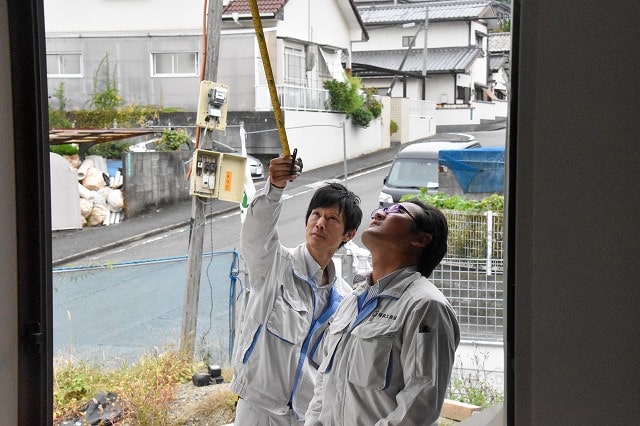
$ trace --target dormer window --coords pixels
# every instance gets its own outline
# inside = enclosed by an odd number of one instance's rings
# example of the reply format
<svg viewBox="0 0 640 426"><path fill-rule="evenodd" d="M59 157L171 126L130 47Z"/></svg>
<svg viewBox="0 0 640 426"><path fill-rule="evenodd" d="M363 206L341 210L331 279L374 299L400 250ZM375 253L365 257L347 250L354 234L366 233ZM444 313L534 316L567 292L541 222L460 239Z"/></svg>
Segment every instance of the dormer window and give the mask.
<svg viewBox="0 0 640 426"><path fill-rule="evenodd" d="M486 54L485 40L487 39L487 35L481 32L477 31L475 33L475 44L478 48L482 49L483 56L487 55Z"/></svg>

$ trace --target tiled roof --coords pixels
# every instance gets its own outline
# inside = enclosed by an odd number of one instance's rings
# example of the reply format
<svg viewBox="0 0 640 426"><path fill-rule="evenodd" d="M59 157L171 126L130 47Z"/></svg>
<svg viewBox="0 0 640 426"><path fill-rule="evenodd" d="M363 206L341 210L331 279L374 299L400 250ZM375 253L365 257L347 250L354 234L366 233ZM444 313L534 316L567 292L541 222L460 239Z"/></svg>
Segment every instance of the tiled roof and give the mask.
<svg viewBox="0 0 640 426"><path fill-rule="evenodd" d="M365 25L382 25L424 21L425 17L425 6L429 5L429 21L436 21L470 19L477 19L486 16L493 16L493 10L491 7L491 1L485 0L461 0L459 1L439 1L420 4L406 4L367 6L358 6L358 9Z"/></svg>
<svg viewBox="0 0 640 426"><path fill-rule="evenodd" d="M362 35L361 41L367 41L369 38L365 25L361 18L353 0L339 0L338 5L342 12L348 25L359 28ZM249 4L249 0L230 0L228 4L223 9L222 13L223 19L231 17L235 20L236 18L251 17L251 9ZM278 16L281 12L288 0L257 0L257 5L261 16ZM313 0L317 2L322 2L328 0ZM293 20L300 18L298 17L292 17ZM326 24L331 26L331 23Z"/></svg>
<svg viewBox="0 0 640 426"><path fill-rule="evenodd" d="M511 37L510 33L506 32L500 33L490 33L488 40L488 50L491 52L509 52L511 49Z"/></svg>
<svg viewBox="0 0 640 426"><path fill-rule="evenodd" d="M477 48L473 47L443 48L428 49L427 54L427 73L467 72L474 60L482 54L482 49ZM398 71L407 50L393 50L391 51L380 51L352 52L351 62L354 70L359 69L372 69L392 71ZM423 49L412 49L408 55L402 67L402 72L411 73L421 73L423 65Z"/></svg>
<svg viewBox="0 0 640 426"><path fill-rule="evenodd" d="M244 14L251 14L251 8L250 10L249 0L231 0L221 13L224 15L229 15L233 13ZM258 9L261 14L277 14L283 7L287 0L257 0Z"/></svg>

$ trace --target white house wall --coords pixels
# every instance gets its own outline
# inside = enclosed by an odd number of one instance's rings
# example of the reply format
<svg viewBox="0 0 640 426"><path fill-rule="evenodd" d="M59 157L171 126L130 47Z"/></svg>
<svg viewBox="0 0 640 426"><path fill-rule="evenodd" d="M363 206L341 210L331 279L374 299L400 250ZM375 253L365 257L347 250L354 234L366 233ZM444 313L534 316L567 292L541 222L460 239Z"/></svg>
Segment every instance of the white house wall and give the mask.
<svg viewBox="0 0 640 426"><path fill-rule="evenodd" d="M446 21L448 22L442 22L430 23L428 34L428 47L431 48L458 47L467 46L469 45L469 35L468 23L462 22ZM419 39L417 43L421 43ZM421 44L416 45L421 46Z"/></svg>
<svg viewBox="0 0 640 426"><path fill-rule="evenodd" d="M454 77L453 74L439 74L430 76L429 83L427 87L427 92L426 96L427 100L434 102L437 104L444 103L454 103L455 97Z"/></svg>
<svg viewBox="0 0 640 426"><path fill-rule="evenodd" d="M474 61L471 67L470 72L472 83L471 89L474 90L473 83L477 83L487 85L488 62L488 56L479 57L479 58Z"/></svg>
<svg viewBox="0 0 640 426"><path fill-rule="evenodd" d="M368 31L370 37L369 41L362 43L353 43L352 47L353 51L366 51L389 50L406 49L406 46L402 46L402 37L407 36L416 37L415 48L420 49L424 48L424 31L418 31L419 27L415 26L407 28L400 26L389 26L391 27L371 28ZM457 47L467 46L470 44L469 37L469 25L465 22L440 22L430 23L427 36L428 48ZM475 43L475 32L473 32L473 38L470 42ZM486 34L486 27L480 26L484 31Z"/></svg>
<svg viewBox="0 0 640 426"><path fill-rule="evenodd" d="M368 42L359 42L351 44L353 52L360 51L396 50L406 48L402 46L402 36L414 36L417 30L415 27L408 28L396 27L385 27L383 28L371 28L367 30L370 38ZM423 47L423 39L417 38L416 47Z"/></svg>
<svg viewBox="0 0 640 426"><path fill-rule="evenodd" d="M381 138L383 122L382 118L374 119L366 129L352 124L351 120L346 120L344 114L336 113L319 113L300 111L285 111L285 120L288 142L291 149L297 148L300 156L304 160L305 169L309 170L344 161L346 146L346 159L353 158L388 147L388 141ZM343 132L342 127L343 123L347 123Z"/></svg>
<svg viewBox="0 0 640 426"><path fill-rule="evenodd" d="M183 31L187 29L201 31L202 26L203 0L128 0L125 7L120 1L106 0L44 0L45 21L46 31L50 33L57 32L81 32L86 33L107 32L153 31L158 32Z"/></svg>
<svg viewBox="0 0 640 426"><path fill-rule="evenodd" d="M259 78L266 82L261 63L256 59L259 55L256 39L253 31L242 31L244 32L225 34L219 52L218 76L217 80L229 86L228 109L232 111L252 111L255 107L255 90L260 80L255 80ZM271 32L266 32L265 36L270 36ZM264 87L266 83L260 85Z"/></svg>
<svg viewBox="0 0 640 426"><path fill-rule="evenodd" d="M310 41L314 43L349 49L350 43L350 34L349 29L337 5L337 0L312 1L290 0L284 6L284 20L278 22L278 36Z"/></svg>
<svg viewBox="0 0 640 426"><path fill-rule="evenodd" d="M48 77L49 97L53 94L62 81L64 85L64 95L68 100L67 109L82 109L88 107L87 103L94 91L104 89L100 86L94 88L94 77L102 60L108 55L109 77L115 78L120 95L126 104L146 104L195 110L199 88L199 76L183 77L151 77L151 53L156 52L187 51L200 52L202 44L201 36L169 37L156 37L134 36L120 37L86 37L46 37L47 53L82 53L83 74L81 78L62 78ZM98 73L101 77L106 69L106 62Z"/></svg>

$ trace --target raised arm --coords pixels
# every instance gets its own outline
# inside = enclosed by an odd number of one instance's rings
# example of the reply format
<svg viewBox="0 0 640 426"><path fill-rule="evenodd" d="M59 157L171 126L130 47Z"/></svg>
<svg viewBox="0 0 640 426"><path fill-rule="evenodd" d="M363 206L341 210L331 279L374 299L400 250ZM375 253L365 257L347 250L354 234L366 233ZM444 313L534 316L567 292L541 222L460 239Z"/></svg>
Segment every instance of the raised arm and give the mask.
<svg viewBox="0 0 640 426"><path fill-rule="evenodd" d="M241 233L241 247L244 258L251 275L252 288L258 289L269 266L273 264L273 259L280 247L277 225L282 206L282 194L288 182L296 179L299 175L299 168L294 165L294 173L291 175L291 157L279 157L271 160L269 170L269 177L263 188L257 191L249 206Z"/></svg>

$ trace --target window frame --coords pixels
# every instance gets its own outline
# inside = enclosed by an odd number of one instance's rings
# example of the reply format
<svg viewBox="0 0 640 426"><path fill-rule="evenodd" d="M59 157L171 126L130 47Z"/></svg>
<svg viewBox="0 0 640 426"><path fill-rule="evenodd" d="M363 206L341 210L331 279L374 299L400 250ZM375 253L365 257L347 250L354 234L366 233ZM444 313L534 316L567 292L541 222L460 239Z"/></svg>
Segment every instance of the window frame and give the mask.
<svg viewBox="0 0 640 426"><path fill-rule="evenodd" d="M283 78L284 84L297 87L307 87L306 55L305 46L289 44L285 44L283 52L284 60L284 71ZM301 70L300 76L290 76L290 70L291 65L294 70ZM290 63L291 59L295 59L295 63Z"/></svg>
<svg viewBox="0 0 640 426"><path fill-rule="evenodd" d="M402 47L414 47L415 45L415 41L416 37L412 35L406 35L402 36Z"/></svg>
<svg viewBox="0 0 640 426"><path fill-rule="evenodd" d="M200 60L200 56L198 51L167 51L163 52L150 52L150 78L166 78L197 77L199 76ZM193 73L176 72L178 67L178 63L177 59L178 55L184 55L189 54L194 56L194 64ZM171 55L171 73L161 73L157 72L157 66L156 58L160 55Z"/></svg>
<svg viewBox="0 0 640 426"><path fill-rule="evenodd" d="M84 78L83 56L82 52L46 52L47 78ZM65 73L63 67L64 69L64 57L78 57L78 63L79 73ZM53 74L49 72L50 60L53 56L56 58L58 73Z"/></svg>

